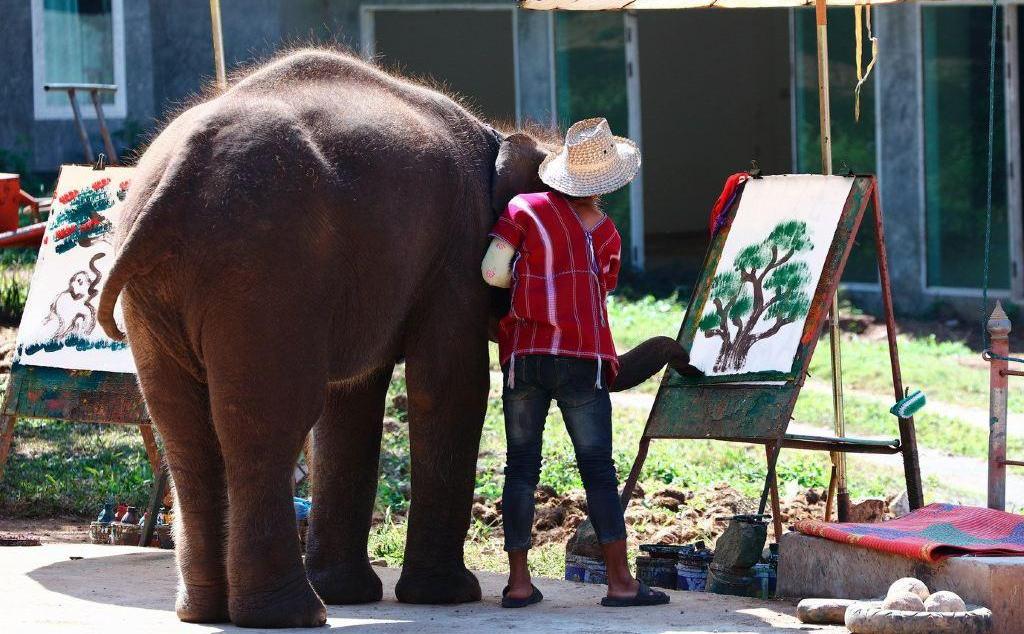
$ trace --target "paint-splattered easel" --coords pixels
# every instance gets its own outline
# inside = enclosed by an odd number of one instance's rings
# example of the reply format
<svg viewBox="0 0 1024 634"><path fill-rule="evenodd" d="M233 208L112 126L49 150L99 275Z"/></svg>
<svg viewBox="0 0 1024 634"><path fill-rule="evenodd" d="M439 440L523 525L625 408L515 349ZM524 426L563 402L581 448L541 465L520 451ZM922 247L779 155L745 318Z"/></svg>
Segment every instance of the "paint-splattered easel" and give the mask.
<svg viewBox="0 0 1024 634"><path fill-rule="evenodd" d="M83 423L127 424L139 427L154 477L154 486L150 501L148 523L144 528L140 545L148 544L152 537L153 523L163 498L167 482L167 475L162 463L150 418L134 375L130 373L72 369L27 365L15 362L12 367L0 411L0 480L3 475L8 458L16 425L19 418L31 418ZM100 172L105 169L103 154L93 169Z"/></svg>
<svg viewBox="0 0 1024 634"><path fill-rule="evenodd" d="M876 247L880 289L886 325L895 400L904 397L877 179L872 175L849 175L853 182L827 255L790 371L769 371L730 375L686 377L667 369L647 422L634 463L621 494L624 507L628 503L636 485L652 439L708 439L766 445L768 468L758 512L762 516L770 493L776 540L782 531L775 467L781 448L848 453L902 454L909 503L913 510L924 505L913 416L898 418L899 438L888 440L865 439L842 436L813 436L785 433L820 333L829 321L828 306L837 289L861 223L869 207L873 212L873 230ZM677 340L689 351L696 336L728 234L728 226L736 214L741 196L737 196L727 211L726 226L714 238L706 256L703 271L693 291Z"/></svg>

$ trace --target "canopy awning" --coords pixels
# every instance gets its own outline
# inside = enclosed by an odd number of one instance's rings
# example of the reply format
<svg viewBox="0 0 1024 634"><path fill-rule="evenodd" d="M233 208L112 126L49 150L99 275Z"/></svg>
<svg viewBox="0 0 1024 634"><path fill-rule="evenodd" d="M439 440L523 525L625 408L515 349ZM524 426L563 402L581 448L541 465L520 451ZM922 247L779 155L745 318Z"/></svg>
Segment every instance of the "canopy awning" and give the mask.
<svg viewBox="0 0 1024 634"><path fill-rule="evenodd" d="M621 10L686 9L707 8L740 8L744 9L761 8L815 6L815 0L522 0L520 6L525 9L538 10L578 10L582 11ZM827 6L874 5L899 3L905 0L872 0L868 2L864 0L827 0Z"/></svg>

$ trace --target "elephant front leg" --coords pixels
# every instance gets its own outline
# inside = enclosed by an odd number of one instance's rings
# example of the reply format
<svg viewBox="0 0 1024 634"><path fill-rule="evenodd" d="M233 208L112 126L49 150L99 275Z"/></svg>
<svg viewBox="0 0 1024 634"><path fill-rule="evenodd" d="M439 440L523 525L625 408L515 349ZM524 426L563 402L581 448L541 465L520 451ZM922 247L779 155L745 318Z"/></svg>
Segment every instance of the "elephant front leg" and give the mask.
<svg viewBox="0 0 1024 634"><path fill-rule="evenodd" d="M382 597L382 583L368 562L367 545L378 481L382 425L387 390L394 366L389 365L364 384L353 388L331 387L324 412L313 431L315 456L312 477L312 497L315 502L311 515L306 564L309 579L321 598L328 604L353 604L379 601Z"/></svg>
<svg viewBox="0 0 1024 634"><path fill-rule="evenodd" d="M399 601L410 603L448 604L480 600L481 594L479 583L463 564L463 546L469 526L478 450L488 390L487 354L484 334L474 338L472 329L466 328L457 336L445 336L452 333L433 333L424 337L424 349L407 357L407 378L409 395L412 503L410 510L403 570L395 591ZM449 324L457 330L460 324Z"/></svg>

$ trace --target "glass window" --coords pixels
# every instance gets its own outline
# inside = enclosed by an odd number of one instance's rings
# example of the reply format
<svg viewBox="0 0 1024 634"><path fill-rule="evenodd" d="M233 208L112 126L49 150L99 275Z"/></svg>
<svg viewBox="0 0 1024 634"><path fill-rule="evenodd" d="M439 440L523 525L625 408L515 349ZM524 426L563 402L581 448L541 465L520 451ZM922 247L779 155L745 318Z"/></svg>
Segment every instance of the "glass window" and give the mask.
<svg viewBox="0 0 1024 634"><path fill-rule="evenodd" d="M91 83L114 84L114 64L112 0L43 0L43 35L45 46L45 72L44 83ZM46 105L61 106L67 103L67 95L62 92L51 92L46 94ZM113 103L113 94L102 93L103 103Z"/></svg>
<svg viewBox="0 0 1024 634"><path fill-rule="evenodd" d="M598 116L606 118L615 134L623 136L628 135L628 102L625 59L625 34L622 14L611 12L557 12L555 16L555 41L557 108L559 125L563 130L577 120ZM627 187L604 197L605 208L618 227L623 239L623 259L628 261L630 249L629 220L629 188Z"/></svg>
<svg viewBox="0 0 1024 634"><path fill-rule="evenodd" d="M875 98L874 76L870 77L861 90L859 122L854 118L854 91L857 81L853 8L833 8L828 10L828 28L830 104L833 168L837 173L844 165L859 173L876 173ZM821 160L815 12L810 9L794 10L795 90L796 170L801 173L821 173ZM877 267L871 217L866 215L843 274L843 281L877 283ZM870 60L870 43L864 34L863 64L865 68Z"/></svg>
<svg viewBox="0 0 1024 634"><path fill-rule="evenodd" d="M983 275L982 247L984 240L987 176L990 31L991 7L948 7L924 6L921 10L922 18L927 280L929 286L970 288L981 287ZM997 288L1009 288L1009 247L1008 243L1005 139L1002 71L997 70L994 150L992 251L990 285ZM997 43L997 69L1003 67L1002 43Z"/></svg>

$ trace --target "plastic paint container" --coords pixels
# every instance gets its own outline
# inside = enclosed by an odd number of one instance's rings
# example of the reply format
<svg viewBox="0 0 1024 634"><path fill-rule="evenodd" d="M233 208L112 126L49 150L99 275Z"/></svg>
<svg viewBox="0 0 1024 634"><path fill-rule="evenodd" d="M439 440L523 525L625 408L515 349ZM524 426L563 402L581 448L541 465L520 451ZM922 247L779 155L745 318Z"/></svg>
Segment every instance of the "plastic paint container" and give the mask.
<svg viewBox="0 0 1024 634"><path fill-rule="evenodd" d="M754 596L763 599L770 599L774 597L776 591L777 579L777 571L771 564L765 563L760 563L753 566L753 571L755 580L754 589Z"/></svg>
<svg viewBox="0 0 1024 634"><path fill-rule="evenodd" d="M685 591L704 592L706 588L708 569L708 565L698 561L688 560L677 563L675 567L676 571L676 589Z"/></svg>
<svg viewBox="0 0 1024 634"><path fill-rule="evenodd" d="M636 566L637 578L649 586L671 589L676 589L677 579L676 563L675 558L638 556L636 560Z"/></svg>
<svg viewBox="0 0 1024 634"><path fill-rule="evenodd" d="M566 555L565 580L583 583L596 584L607 584L607 572L603 561L577 555Z"/></svg>

